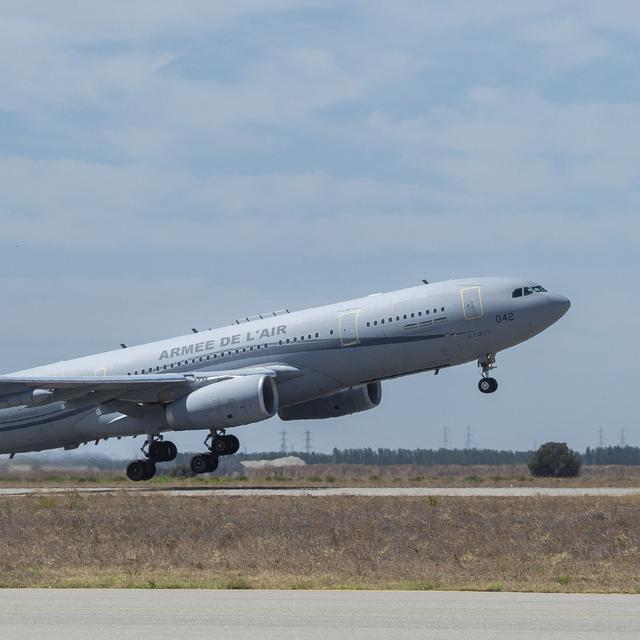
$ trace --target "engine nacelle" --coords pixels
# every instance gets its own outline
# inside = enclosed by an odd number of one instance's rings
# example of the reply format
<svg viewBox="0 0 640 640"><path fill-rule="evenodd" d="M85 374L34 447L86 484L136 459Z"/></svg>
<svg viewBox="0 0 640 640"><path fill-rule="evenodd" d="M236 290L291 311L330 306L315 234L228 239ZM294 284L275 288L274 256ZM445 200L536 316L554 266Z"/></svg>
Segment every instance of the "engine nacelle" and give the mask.
<svg viewBox="0 0 640 640"><path fill-rule="evenodd" d="M380 404L382 393L381 382L377 382L356 386L334 394L306 402L286 407L279 410L278 415L284 421L294 420L319 419L338 417L375 408Z"/></svg>
<svg viewBox="0 0 640 640"><path fill-rule="evenodd" d="M230 379L202 387L167 405L166 410L166 418L170 427L177 430L192 429L207 429L239 426L264 420L274 416L278 409L278 395L277 388L272 378L268 376L249 375Z"/></svg>

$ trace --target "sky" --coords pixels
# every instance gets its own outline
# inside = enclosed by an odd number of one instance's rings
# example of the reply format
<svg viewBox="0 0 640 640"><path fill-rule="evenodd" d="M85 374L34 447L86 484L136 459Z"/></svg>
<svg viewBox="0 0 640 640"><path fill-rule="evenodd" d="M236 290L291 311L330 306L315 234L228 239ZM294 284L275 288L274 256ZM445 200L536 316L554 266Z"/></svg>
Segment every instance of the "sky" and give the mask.
<svg viewBox="0 0 640 640"><path fill-rule="evenodd" d="M231 323L236 318L285 307L293 310L432 281L475 275L523 276L571 298L572 308L565 318L535 339L498 355L498 394L480 395L475 364L383 383L383 401L376 410L340 419L286 424L288 443L302 449L308 427L316 450L351 447L439 447L447 425L450 446L463 446L468 424L475 446L526 449L549 440L566 441L577 450L597 444L600 427L606 444L617 444L622 428L627 442L640 446L640 426L634 399L638 382L640 227L640 4L630 1L461 1L447 3L425 0L236 0L232 3L186 0L15 2L0 0L0 369L4 372L148 341ZM249 451L278 449L283 424L276 419L235 430ZM128 439L89 450L115 456L133 455L141 442ZM181 449L199 449L204 431L175 437Z"/></svg>

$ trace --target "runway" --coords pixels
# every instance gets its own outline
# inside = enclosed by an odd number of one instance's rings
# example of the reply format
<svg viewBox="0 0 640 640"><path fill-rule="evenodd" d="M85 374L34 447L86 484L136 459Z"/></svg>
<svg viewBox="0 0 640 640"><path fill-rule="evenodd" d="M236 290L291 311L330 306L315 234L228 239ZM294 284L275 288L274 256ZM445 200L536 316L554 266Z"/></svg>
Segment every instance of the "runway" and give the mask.
<svg viewBox="0 0 640 640"><path fill-rule="evenodd" d="M107 494L121 492L142 496L177 496L186 497L229 496L233 497L248 496L279 496L298 497L302 496L323 497L341 496L392 497L414 496L419 497L435 496L490 497L532 497L539 496L562 497L591 496L621 497L640 495L640 487L543 488L529 487L502 487L498 488L484 487L430 487L386 487L284 488L237 488L229 489L206 487L150 487L129 485L121 487L10 487L0 488L0 496L19 496L76 492L86 494Z"/></svg>
<svg viewBox="0 0 640 640"><path fill-rule="evenodd" d="M236 640L300 640L335 640L418 639L479 640L526 639L599 640L637 638L640 625L640 596L454 592L286 591L146 590L63 590L4 589L0 601L0 626L3 640L21 640L26 637L36 637L40 640L129 639L151 637L157 640L228 638Z"/></svg>

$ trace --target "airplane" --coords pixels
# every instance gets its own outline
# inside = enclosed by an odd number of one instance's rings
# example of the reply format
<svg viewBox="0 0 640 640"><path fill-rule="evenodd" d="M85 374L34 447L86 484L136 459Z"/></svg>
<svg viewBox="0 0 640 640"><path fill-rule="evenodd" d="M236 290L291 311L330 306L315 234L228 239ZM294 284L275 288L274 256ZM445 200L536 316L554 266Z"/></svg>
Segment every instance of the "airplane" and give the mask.
<svg viewBox="0 0 640 640"><path fill-rule="evenodd" d="M220 456L237 453L241 442L226 430L278 416L285 421L339 417L376 408L382 399L381 381L422 372L438 373L445 368L476 361L480 369L479 391L487 395L496 392L499 383L491 376L497 353L529 339L559 320L570 308L570 300L531 281L515 278L471 277L421 285L294 312L283 310L236 320L232 325L155 342L73 359L0 376L0 453L11 454L57 448L72 449L89 442L146 434L141 459L130 461L125 472L131 481L149 480L156 474L156 464L175 460L178 448L162 434L169 431L208 430L204 452L193 456L189 464L195 475L216 470Z"/></svg>

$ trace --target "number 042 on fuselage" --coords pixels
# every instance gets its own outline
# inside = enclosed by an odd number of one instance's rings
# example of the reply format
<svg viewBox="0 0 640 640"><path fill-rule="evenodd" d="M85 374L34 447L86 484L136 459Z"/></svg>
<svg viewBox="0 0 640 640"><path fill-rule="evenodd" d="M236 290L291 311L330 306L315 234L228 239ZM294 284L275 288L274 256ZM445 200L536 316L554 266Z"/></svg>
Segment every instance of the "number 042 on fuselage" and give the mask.
<svg viewBox="0 0 640 640"><path fill-rule="evenodd" d="M318 419L341 416L376 407L381 400L381 380L476 361L481 366L480 392L493 393L498 383L490 374L497 353L533 337L561 318L571 305L566 297L551 293L535 282L512 278L478 277L432 283L295 312L286 310L245 318L225 327L42 366L0 376L0 452L10 454L62 447L69 449L90 441L143 434L147 436L141 459L131 462L126 473L133 481L153 477L156 463L174 460L177 448L162 435L169 431L207 429L206 451L193 458L191 468L198 474L216 469L219 456L238 451L239 440L225 430L267 419L277 414L284 420Z"/></svg>

